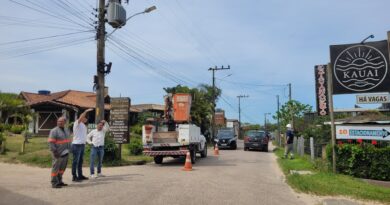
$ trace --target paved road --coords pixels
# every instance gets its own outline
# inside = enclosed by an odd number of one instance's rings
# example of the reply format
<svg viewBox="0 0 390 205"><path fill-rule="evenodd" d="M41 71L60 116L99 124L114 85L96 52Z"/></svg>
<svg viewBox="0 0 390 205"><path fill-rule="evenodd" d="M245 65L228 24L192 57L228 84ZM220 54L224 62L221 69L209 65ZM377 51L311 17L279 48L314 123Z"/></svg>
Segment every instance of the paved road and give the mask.
<svg viewBox="0 0 390 205"><path fill-rule="evenodd" d="M19 165L4 164L0 163L0 204L108 204L195 204L199 205L208 204L230 204L235 205L272 204L291 205L308 203L295 195L283 181L282 175L276 163L275 156L270 152L245 152L242 148L242 142L240 142L238 150L221 150L218 157L211 155L213 151L209 150L209 156L205 159L199 159L194 166L194 171L189 172L181 171L184 161L183 159L164 159L164 165L149 164L142 166L134 166L110 168L103 168L103 172L107 177L91 180L81 183L71 183L70 169L66 170L64 181L70 185L62 189L52 189L49 182L50 170ZM88 173L86 167L84 172Z"/></svg>

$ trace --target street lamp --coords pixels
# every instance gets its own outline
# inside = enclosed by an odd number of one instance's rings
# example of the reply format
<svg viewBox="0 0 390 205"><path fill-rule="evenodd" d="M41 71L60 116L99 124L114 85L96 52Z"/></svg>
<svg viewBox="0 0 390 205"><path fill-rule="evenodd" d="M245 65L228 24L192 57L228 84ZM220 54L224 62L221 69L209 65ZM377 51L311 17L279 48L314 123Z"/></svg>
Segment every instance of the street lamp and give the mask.
<svg viewBox="0 0 390 205"><path fill-rule="evenodd" d="M114 33L117 29L122 27L122 26L126 24L127 21L134 17L138 15L143 14L149 13L157 9L157 7L156 6L152 6L150 7L145 9L144 11L136 13L127 18L125 22L123 22L120 26L116 28L110 33L105 37L107 38Z"/></svg>
<svg viewBox="0 0 390 205"><path fill-rule="evenodd" d="M266 133L267 131L267 126L266 128L267 124L267 115L271 115L271 113L264 113L264 121L265 119L264 124L264 129Z"/></svg>

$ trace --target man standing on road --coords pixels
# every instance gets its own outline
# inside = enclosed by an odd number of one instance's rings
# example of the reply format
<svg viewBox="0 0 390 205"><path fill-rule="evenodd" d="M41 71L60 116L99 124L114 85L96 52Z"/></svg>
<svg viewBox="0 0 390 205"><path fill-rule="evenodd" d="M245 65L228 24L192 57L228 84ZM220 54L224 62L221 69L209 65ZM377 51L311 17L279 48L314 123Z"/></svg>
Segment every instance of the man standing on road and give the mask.
<svg viewBox="0 0 390 205"><path fill-rule="evenodd" d="M73 134L72 151L73 155L72 168L72 174L73 176L72 181L76 182L80 182L82 180L87 180L88 178L84 176L83 176L82 172L83 158L86 140L87 132L87 128L85 124L88 120L87 121L86 114L89 112L93 110L94 109L86 109L88 110L84 111L74 123L73 128Z"/></svg>
<svg viewBox="0 0 390 205"><path fill-rule="evenodd" d="M57 121L57 126L51 130L48 139L49 146L52 156L52 161L51 180L52 188L62 188L63 186L67 186L67 184L63 183L62 178L67 165L69 151L70 147L71 139L69 130L65 126L65 117L60 117Z"/></svg>
<svg viewBox="0 0 390 205"><path fill-rule="evenodd" d="M90 172L91 176L90 176L92 179L98 177L103 177L105 176L101 174L101 170L104 153L104 147L105 135L108 130L109 130L109 126L107 122L103 120L98 123L97 128L97 129L92 130L87 136L87 142L92 145L90 159ZM94 173L94 163L96 156L98 157L97 174L96 176Z"/></svg>
<svg viewBox="0 0 390 205"><path fill-rule="evenodd" d="M287 157L290 152L290 159L292 159L294 158L293 149L294 134L292 128L291 124L287 124L286 141L285 149L284 158L288 158Z"/></svg>

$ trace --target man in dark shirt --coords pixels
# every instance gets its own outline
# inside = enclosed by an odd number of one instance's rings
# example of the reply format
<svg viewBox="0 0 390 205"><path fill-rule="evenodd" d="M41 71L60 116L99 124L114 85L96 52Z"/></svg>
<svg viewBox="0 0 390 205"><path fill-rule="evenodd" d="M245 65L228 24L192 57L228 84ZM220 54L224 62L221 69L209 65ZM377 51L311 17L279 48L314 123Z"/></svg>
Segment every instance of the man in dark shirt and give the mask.
<svg viewBox="0 0 390 205"><path fill-rule="evenodd" d="M288 158L287 157L290 152L290 159L292 159L294 158L293 149L294 134L292 128L291 124L287 124L286 141L285 149L284 158Z"/></svg>

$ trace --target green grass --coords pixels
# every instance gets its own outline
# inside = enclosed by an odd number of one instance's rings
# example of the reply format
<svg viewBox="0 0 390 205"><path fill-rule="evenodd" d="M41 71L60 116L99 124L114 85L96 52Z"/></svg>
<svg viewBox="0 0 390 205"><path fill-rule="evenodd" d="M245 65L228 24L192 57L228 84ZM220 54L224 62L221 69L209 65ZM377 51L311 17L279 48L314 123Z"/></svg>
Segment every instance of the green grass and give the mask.
<svg viewBox="0 0 390 205"><path fill-rule="evenodd" d="M7 150L5 154L0 155L0 162L13 163L20 163L27 164L32 166L45 167L51 167L52 160L47 141L47 137L34 137L31 139L29 139L29 143L26 144L24 154L20 153L22 145L24 139L20 134L15 136L7 136L6 146L6 150ZM146 156L129 156L128 153L127 146L122 144L122 161L117 160L109 162L104 162L103 166L114 166L137 165L141 165L153 161L153 158ZM83 166L89 166L89 154L87 151L84 156L84 161ZM68 166L69 168L71 165L71 161L72 157L69 157Z"/></svg>
<svg viewBox="0 0 390 205"><path fill-rule="evenodd" d="M278 162L283 171L286 175L286 178L289 185L298 191L324 196L328 195L333 196L339 196L337 195L347 196L359 199L368 200L374 200L387 203L390 203L390 188L387 188L370 184L360 179L354 178L353 177L339 174L334 174L323 169L322 166L317 166L318 163L311 163L308 156L301 157L297 156L294 160L286 159L282 159L283 154L283 150L279 148L274 152L278 157ZM315 172L311 175L307 175L289 174L289 170L307 170Z"/></svg>

